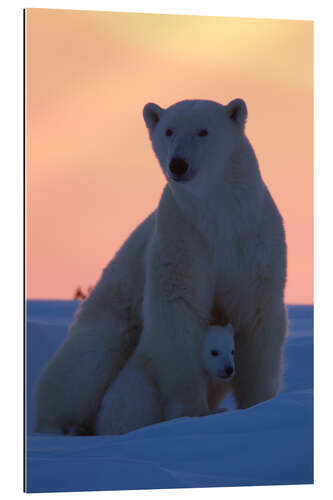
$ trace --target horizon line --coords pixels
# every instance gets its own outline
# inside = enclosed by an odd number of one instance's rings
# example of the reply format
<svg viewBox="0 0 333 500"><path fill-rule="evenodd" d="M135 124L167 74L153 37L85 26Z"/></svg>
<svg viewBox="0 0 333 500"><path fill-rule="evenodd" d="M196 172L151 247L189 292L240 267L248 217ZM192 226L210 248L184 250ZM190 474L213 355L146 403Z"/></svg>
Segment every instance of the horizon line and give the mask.
<svg viewBox="0 0 333 500"><path fill-rule="evenodd" d="M57 302L55 301L70 302L74 302L74 301L78 302L82 302L85 301L80 299L66 298L25 298L25 301L43 301L48 302L52 301ZM285 302L285 305L290 306L314 306L314 303L300 302L296 302L292 301L294 302Z"/></svg>

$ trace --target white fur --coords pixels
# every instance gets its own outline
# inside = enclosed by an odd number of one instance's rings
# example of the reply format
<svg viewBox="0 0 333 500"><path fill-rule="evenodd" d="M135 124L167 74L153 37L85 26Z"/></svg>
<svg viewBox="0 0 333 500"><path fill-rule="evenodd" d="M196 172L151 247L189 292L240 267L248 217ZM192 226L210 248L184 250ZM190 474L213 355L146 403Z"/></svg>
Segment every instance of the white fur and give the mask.
<svg viewBox="0 0 333 500"><path fill-rule="evenodd" d="M141 363L148 365L162 400L163 418L201 414L218 407L227 390L233 390L239 408L244 408L274 396L279 388L282 371L282 352L286 331L286 318L283 300L286 271L286 251L282 219L261 177L254 152L243 131L247 114L245 102L238 99L225 106L209 101L182 101L165 110L154 104L145 105L144 115L153 147L167 181L157 210L137 228L105 270L101 279L91 295L83 304L68 338L42 375L36 395L36 430L64 432L68 424L89 425L96 415L104 392L126 362L140 339L135 355ZM210 387L207 408L206 385L199 363L203 333L214 316L231 322L235 328L236 374L229 383ZM190 166L183 180L174 180L169 163L176 157L181 158ZM197 135L203 128L209 133L204 136ZM166 129L172 129L172 135L166 135Z"/></svg>
<svg viewBox="0 0 333 500"><path fill-rule="evenodd" d="M218 380L225 381L229 380L233 377L235 370L234 354L235 350L234 337L234 332L232 327L230 324L225 327L215 326L210 327L204 336L203 341L202 355L203 365L205 370L209 376Z"/></svg>
<svg viewBox="0 0 333 500"><path fill-rule="evenodd" d="M145 426L155 424L161 421L163 415L160 395L152 380L147 375L147 371L138 362L138 358L134 355L128 362L106 392L97 418L95 431L97 435L114 434L123 434ZM223 381L230 380L234 374L225 372L230 366L234 370L234 336L232 326L223 327L215 326L209 327L203 337L202 352L202 367L207 377Z"/></svg>
<svg viewBox="0 0 333 500"><path fill-rule="evenodd" d="M118 376L115 381L111 384L104 397L100 411L97 417L95 432L99 435L110 434L121 434L129 432L141 427L154 424L160 422L162 418L161 404L158 391L150 380L145 375L145 373L136 362L136 358L132 357L128 362Z"/></svg>

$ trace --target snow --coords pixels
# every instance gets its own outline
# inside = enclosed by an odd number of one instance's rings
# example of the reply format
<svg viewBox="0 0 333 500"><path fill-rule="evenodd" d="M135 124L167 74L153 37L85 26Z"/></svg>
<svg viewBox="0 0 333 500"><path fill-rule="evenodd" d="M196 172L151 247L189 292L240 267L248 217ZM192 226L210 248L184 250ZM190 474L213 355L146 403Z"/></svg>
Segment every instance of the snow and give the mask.
<svg viewBox="0 0 333 500"><path fill-rule="evenodd" d="M42 367L67 335L68 327L78 306L77 301L27 301L26 375L27 425L26 460L26 491L34 492L109 490L259 485L304 484L313 483L313 306L288 306L290 331L285 350L285 374L283 388L279 396L246 410L236 410L200 418L183 418L150 426L122 436L59 436L34 434L32 400L33 388Z"/></svg>

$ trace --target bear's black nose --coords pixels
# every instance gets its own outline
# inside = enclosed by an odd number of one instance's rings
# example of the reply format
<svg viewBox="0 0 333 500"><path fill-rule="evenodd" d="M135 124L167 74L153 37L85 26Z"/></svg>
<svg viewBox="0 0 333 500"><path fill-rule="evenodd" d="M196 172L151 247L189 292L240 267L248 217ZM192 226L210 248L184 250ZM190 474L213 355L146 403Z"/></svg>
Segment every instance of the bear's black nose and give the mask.
<svg viewBox="0 0 333 500"><path fill-rule="evenodd" d="M179 179L187 172L188 168L188 164L184 159L179 157L174 157L170 162L169 167L170 171L172 174L174 179L177 180Z"/></svg>
<svg viewBox="0 0 333 500"><path fill-rule="evenodd" d="M231 366L229 366L225 368L225 372L227 376L228 376L232 375L233 371L233 367Z"/></svg>

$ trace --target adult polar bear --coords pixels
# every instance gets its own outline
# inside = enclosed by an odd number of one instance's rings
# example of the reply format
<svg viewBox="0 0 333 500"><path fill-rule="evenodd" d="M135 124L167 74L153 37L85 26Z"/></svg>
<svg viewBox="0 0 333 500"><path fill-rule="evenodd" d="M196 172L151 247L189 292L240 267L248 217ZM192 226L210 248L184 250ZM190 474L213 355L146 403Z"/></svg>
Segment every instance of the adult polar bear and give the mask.
<svg viewBox="0 0 333 500"><path fill-rule="evenodd" d="M146 105L143 112L154 150L167 180L158 208L132 234L107 267L91 295L82 305L68 337L41 375L36 394L36 432L68 432L71 426L92 426L106 389L129 358L140 339L136 352L148 376L153 379L161 395L164 418L201 415L217 407L225 395L227 384L209 387L208 394L199 359L202 336L209 323L230 321L235 328L236 360L236 375L230 384L239 408L245 408L274 396L279 388L282 371L282 353L286 330L286 318L283 300L286 270L286 250L282 219L261 177L254 152L244 133L247 111L244 101L238 98L225 106L208 100L186 100L164 109L152 103Z"/></svg>

